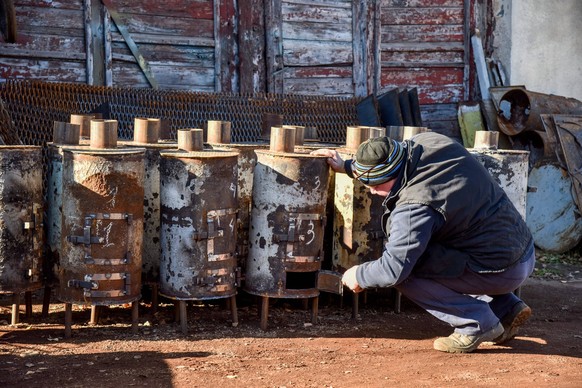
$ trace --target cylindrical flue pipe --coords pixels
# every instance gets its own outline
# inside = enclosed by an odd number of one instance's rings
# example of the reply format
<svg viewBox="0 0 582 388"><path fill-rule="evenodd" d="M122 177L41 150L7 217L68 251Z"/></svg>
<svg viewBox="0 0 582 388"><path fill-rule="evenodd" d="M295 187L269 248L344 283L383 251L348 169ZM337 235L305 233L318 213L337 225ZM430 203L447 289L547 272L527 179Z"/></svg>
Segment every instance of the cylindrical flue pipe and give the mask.
<svg viewBox="0 0 582 388"><path fill-rule="evenodd" d="M540 116L542 114L582 114L582 102L575 99L555 95L539 93L520 89L513 89L503 94L499 101L498 124L500 130L506 134L512 136L516 135L524 131L544 131L543 123Z"/></svg>
<svg viewBox="0 0 582 388"><path fill-rule="evenodd" d="M178 149L190 152L202 151L204 147L203 134L203 130L198 128L193 129L182 129L178 130L177 137L177 143Z"/></svg>
<svg viewBox="0 0 582 388"><path fill-rule="evenodd" d="M134 132L133 139L134 143L145 144L157 144L160 137L160 127L161 123L160 119L156 118L134 118Z"/></svg>
<svg viewBox="0 0 582 388"><path fill-rule="evenodd" d="M55 120L53 128L53 143L63 145L78 145L80 140L80 124L75 124L56 121Z"/></svg>
<svg viewBox="0 0 582 388"><path fill-rule="evenodd" d="M117 120L91 119L91 124L90 147L97 149L111 149L117 147L117 128L118 124Z"/></svg>
<svg viewBox="0 0 582 388"><path fill-rule="evenodd" d="M293 153L294 151L296 139L296 131L294 126L285 126L281 127L271 127L270 151L274 152L289 153Z"/></svg>

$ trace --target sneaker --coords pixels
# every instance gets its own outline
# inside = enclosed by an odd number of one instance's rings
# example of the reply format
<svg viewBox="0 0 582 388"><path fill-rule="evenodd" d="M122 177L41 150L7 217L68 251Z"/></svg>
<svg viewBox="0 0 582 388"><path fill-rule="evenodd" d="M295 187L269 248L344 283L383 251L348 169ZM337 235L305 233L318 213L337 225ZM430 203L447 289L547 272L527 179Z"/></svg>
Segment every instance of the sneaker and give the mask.
<svg viewBox="0 0 582 388"><path fill-rule="evenodd" d="M478 335L467 335L458 333L454 333L449 336L436 339L433 345L435 350L451 353L468 353L474 351L483 341L490 341L502 335L504 330L503 326L500 322L488 331Z"/></svg>
<svg viewBox="0 0 582 388"><path fill-rule="evenodd" d="M517 334L520 326L524 324L528 320L532 314L532 309L522 301L520 301L513 306L509 313L504 316L501 320L502 326L503 324L504 331L501 335L492 341L496 344L502 344L514 338Z"/></svg>

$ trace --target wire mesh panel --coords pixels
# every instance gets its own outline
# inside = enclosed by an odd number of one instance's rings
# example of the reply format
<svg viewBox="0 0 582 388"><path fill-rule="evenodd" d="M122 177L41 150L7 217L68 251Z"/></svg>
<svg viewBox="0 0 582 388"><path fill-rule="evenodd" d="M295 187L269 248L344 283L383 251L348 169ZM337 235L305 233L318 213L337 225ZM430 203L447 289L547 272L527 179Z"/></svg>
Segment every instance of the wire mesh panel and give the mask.
<svg viewBox="0 0 582 388"><path fill-rule="evenodd" d="M352 98L306 96L298 95L208 93L130 88L116 88L67 83L55 83L21 80L10 80L0 86L0 97L8 114L0 116L0 120L5 121L10 118L13 123L1 123L3 128L13 128L23 144L42 145L51 140L54 120L68 122L71 114L98 112L119 122L119 139L129 139L133 138L133 125L135 117L152 117L168 119L174 140L178 129L185 128L203 128L208 120L231 121L233 142L254 142L259 138L264 113L276 113L282 115L284 124L316 127L320 141L342 143L345 139L345 127L357 123L356 105L359 100Z"/></svg>

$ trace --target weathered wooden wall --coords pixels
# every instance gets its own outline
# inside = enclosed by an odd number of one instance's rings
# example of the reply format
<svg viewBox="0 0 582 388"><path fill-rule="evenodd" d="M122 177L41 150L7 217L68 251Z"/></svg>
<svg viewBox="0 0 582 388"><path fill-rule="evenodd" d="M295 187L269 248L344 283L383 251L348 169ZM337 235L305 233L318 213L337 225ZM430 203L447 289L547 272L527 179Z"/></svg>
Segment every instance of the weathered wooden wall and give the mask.
<svg viewBox="0 0 582 388"><path fill-rule="evenodd" d="M468 34L470 15L470 9L468 0L383 0L380 12L380 89L387 89L397 87L416 87L423 110L423 117L432 123L432 127L446 133L453 132L457 128L456 111L457 103L467 98L469 82L469 44Z"/></svg>
<svg viewBox="0 0 582 388"><path fill-rule="evenodd" d="M167 1L145 0L15 0L18 28L18 41L14 44L0 43L0 79L23 78L134 87L152 87L210 92L269 92L273 93L360 97L394 88L418 88L424 121L435 130L455 136L457 131L456 104L469 96L470 68L468 38L474 0L173 0Z"/></svg>

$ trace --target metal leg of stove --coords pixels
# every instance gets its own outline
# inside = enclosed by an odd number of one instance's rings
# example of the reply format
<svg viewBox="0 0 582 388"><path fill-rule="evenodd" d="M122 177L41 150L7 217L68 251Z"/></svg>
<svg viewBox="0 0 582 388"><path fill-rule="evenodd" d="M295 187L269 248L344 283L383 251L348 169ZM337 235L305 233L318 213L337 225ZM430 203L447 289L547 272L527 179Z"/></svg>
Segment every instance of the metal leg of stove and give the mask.
<svg viewBox="0 0 582 388"><path fill-rule="evenodd" d="M260 328L264 331L268 330L267 329L268 320L269 304L269 297L267 296L263 296L262 299L261 307Z"/></svg>
<svg viewBox="0 0 582 388"><path fill-rule="evenodd" d="M138 329L139 307L139 303L138 301L134 301L133 303L132 301L132 331L133 335L138 333Z"/></svg>
<svg viewBox="0 0 582 388"><path fill-rule="evenodd" d="M312 299L312 323L313 325L317 324L318 320L318 311L319 297L317 296Z"/></svg>
<svg viewBox="0 0 582 388"><path fill-rule="evenodd" d="M302 305L304 310L308 310L309 308L309 298L305 298L303 299L302 300Z"/></svg>
<svg viewBox="0 0 582 388"><path fill-rule="evenodd" d="M72 304L70 303L65 303L65 338L71 338L72 332Z"/></svg>
<svg viewBox="0 0 582 388"><path fill-rule="evenodd" d="M43 294L42 316L44 318L48 317L52 288L49 286L45 286Z"/></svg>
<svg viewBox="0 0 582 388"><path fill-rule="evenodd" d="M183 300L182 300L180 301L179 302L179 312L180 320L181 330L183 334L187 334L188 333L187 320L187 301Z"/></svg>
<svg viewBox="0 0 582 388"><path fill-rule="evenodd" d="M230 297L230 305L232 317L232 325L233 327L237 327L238 325L238 316L236 300L236 295L234 295Z"/></svg>
<svg viewBox="0 0 582 388"><path fill-rule="evenodd" d="M352 319L356 319L359 313L359 294L357 293L352 293Z"/></svg>
<svg viewBox="0 0 582 388"><path fill-rule="evenodd" d="M25 294L25 317L27 318L31 318L32 316L33 311L32 300L32 292L30 291L26 291Z"/></svg>
<svg viewBox="0 0 582 388"><path fill-rule="evenodd" d="M396 313L400 313L401 311L401 301L402 295L400 291L396 289L394 289L394 299L395 297L394 304L394 312Z"/></svg>
<svg viewBox="0 0 582 388"><path fill-rule="evenodd" d="M91 315L89 325L97 325L100 317L101 306L93 305L91 307Z"/></svg>
<svg viewBox="0 0 582 388"><path fill-rule="evenodd" d="M155 283L151 285L151 289L152 295L151 294L152 301L152 305L151 310L152 314L156 314L159 305L158 292L158 285L159 284Z"/></svg>
<svg viewBox="0 0 582 388"><path fill-rule="evenodd" d="M19 292L13 294L12 312L11 321L11 325L14 326L19 323L20 307L20 299L21 297Z"/></svg>
<svg viewBox="0 0 582 388"><path fill-rule="evenodd" d="M180 301L174 301L174 322L179 322L180 320Z"/></svg>

